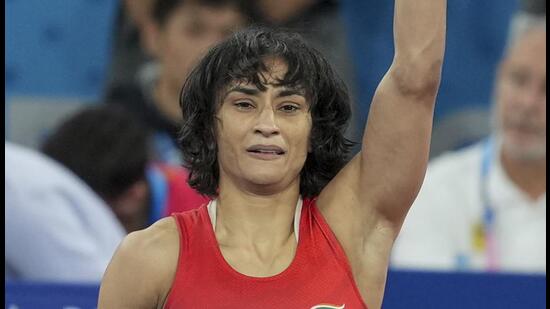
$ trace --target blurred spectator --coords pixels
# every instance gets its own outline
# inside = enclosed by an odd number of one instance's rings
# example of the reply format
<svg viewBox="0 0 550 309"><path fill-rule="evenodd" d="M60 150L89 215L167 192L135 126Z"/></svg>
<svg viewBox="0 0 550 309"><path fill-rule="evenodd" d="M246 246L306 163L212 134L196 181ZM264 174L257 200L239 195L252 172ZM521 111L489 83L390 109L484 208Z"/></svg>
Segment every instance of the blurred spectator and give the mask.
<svg viewBox="0 0 550 309"><path fill-rule="evenodd" d="M542 16L546 15L546 0L522 0L521 3L522 9L526 12L533 15L538 15Z"/></svg>
<svg viewBox="0 0 550 309"><path fill-rule="evenodd" d="M393 251L393 267L424 268L444 270L477 270L523 272L546 272L546 66L546 16L538 17L523 13L516 16L512 24L508 46L497 73L494 96L493 117L494 123L493 134L486 140L460 151L444 155L430 164L422 189L404 224Z"/></svg>
<svg viewBox="0 0 550 309"><path fill-rule="evenodd" d="M120 108L109 108L101 106L83 110L70 117L47 137L42 147L43 152L68 168L86 182L113 210L127 230L134 230L144 226L148 219L147 207L148 187L145 178L146 167L149 161L147 131L142 125Z"/></svg>
<svg viewBox="0 0 550 309"><path fill-rule="evenodd" d="M215 1L199 0L156 0L152 7L151 17L142 28L145 44L155 60L142 68L138 74L136 82L128 84L116 85L107 92L107 101L121 104L127 107L129 111L136 112L154 132L153 147L156 159L166 162L175 163L181 163L180 155L175 142L178 132L181 118L179 106L179 94L186 77L192 68L209 47L221 41L235 30L245 24L247 15L240 0L219 0Z"/></svg>
<svg viewBox="0 0 550 309"><path fill-rule="evenodd" d="M70 171L52 160L37 152L5 141L5 262L6 280L84 281L99 282L115 250L125 233L123 228L108 207L89 187Z"/></svg>
<svg viewBox="0 0 550 309"><path fill-rule="evenodd" d="M145 39L142 34L145 26L150 22L152 6L154 0L123 0L119 6L118 15L114 25L112 58L110 66L108 81L108 85L115 85L128 82L133 80L139 67L151 58L148 52Z"/></svg>
<svg viewBox="0 0 550 309"><path fill-rule="evenodd" d="M151 163L149 148L148 130L135 116L122 107L115 105L102 105L82 110L65 121L47 138L42 148L43 152L64 165L86 182L111 208L125 228L129 232L145 228L155 221L173 212L181 211L197 207L207 200L189 187L187 183L187 175L184 168Z"/></svg>
<svg viewBox="0 0 550 309"><path fill-rule="evenodd" d="M352 85L353 81L352 72L345 29L340 11L339 1L335 0L255 0L250 2L254 22L265 24L278 27L284 27L301 34L316 48L322 52L345 80L347 85Z"/></svg>
<svg viewBox="0 0 550 309"><path fill-rule="evenodd" d="M355 97L355 79L348 44L346 31L338 0L251 0L250 4L254 22L277 27L283 27L301 34L308 42L325 56L343 79L350 90L351 95ZM358 142L362 133L362 127L356 128L357 119L353 118L347 131L347 137ZM354 105L352 106L354 110L358 107ZM354 111L354 115L359 114Z"/></svg>

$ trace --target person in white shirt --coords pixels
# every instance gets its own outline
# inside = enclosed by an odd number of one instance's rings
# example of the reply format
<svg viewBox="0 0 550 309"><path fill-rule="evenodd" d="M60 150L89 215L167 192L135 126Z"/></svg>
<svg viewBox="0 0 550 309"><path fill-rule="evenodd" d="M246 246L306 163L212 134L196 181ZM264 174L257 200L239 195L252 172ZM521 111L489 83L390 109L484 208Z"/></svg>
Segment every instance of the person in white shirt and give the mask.
<svg viewBox="0 0 550 309"><path fill-rule="evenodd" d="M546 17L520 13L513 20L509 43L498 70L494 95L495 101L492 112L494 129L492 135L484 141L457 152L445 154L431 162L419 195L406 219L395 245L391 260L393 268L420 269L442 271L488 271L534 273L546 273Z"/></svg>
<svg viewBox="0 0 550 309"><path fill-rule="evenodd" d="M112 255L126 233L114 214L101 198L78 177L66 168L39 152L7 142L5 144L5 280L24 280L58 282L90 282L99 283Z"/></svg>

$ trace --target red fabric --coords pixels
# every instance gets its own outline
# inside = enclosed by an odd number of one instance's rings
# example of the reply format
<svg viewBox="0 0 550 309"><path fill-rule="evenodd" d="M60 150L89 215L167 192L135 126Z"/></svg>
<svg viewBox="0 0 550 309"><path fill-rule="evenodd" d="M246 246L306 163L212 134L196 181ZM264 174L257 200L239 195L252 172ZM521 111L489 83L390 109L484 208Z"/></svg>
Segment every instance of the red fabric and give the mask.
<svg viewBox="0 0 550 309"><path fill-rule="evenodd" d="M224 260L218 245L205 205L193 211L173 215L178 224L180 235L180 252L176 275L165 308L294 308L298 309L323 308L344 308L349 309L366 308L353 279L348 261L341 247L313 201L304 201L300 225L299 242L295 258L289 267L280 274L265 278L255 278L238 273ZM333 305L320 307L323 303Z"/></svg>
<svg viewBox="0 0 550 309"><path fill-rule="evenodd" d="M166 178L168 188L166 204L164 212L164 216L169 216L175 213L183 212L197 208L211 200L207 197L199 194L198 192L191 188L187 182L188 178L188 173L184 168L165 165L158 165Z"/></svg>

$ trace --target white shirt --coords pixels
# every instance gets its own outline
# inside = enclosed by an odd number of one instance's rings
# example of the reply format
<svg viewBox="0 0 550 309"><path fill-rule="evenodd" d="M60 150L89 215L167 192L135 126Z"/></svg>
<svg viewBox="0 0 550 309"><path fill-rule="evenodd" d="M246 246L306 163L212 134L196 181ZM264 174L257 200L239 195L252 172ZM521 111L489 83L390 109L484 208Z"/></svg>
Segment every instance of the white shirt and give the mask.
<svg viewBox="0 0 550 309"><path fill-rule="evenodd" d="M40 153L5 142L5 261L6 279L44 280L51 281L88 281L99 282L116 248L126 233L108 206L79 178L64 167Z"/></svg>
<svg viewBox="0 0 550 309"><path fill-rule="evenodd" d="M410 268L434 270L465 270L482 271L487 269L487 255L483 249L475 249L474 225L482 223L483 206L481 194L481 165L484 143L480 143L463 150L442 155L429 164L424 184L405 221L392 253L392 266L396 268ZM506 272L546 273L546 194L534 201L518 188L509 178L504 171L496 151L493 151L489 170L486 179L488 187L487 191L495 216L494 230L498 270ZM467 264L459 267L459 259Z"/></svg>

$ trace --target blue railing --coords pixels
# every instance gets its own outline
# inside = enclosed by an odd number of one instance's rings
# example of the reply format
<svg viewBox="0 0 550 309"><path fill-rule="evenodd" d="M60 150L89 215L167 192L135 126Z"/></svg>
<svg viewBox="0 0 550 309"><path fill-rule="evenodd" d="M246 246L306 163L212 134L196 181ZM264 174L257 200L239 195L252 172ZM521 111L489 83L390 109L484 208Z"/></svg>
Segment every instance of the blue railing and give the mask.
<svg viewBox="0 0 550 309"><path fill-rule="evenodd" d="M467 308L499 309L506 308L527 308L532 309L545 308L546 298L546 276L542 275L481 274L467 273L440 273L397 271L390 271L388 279L383 308L395 309L406 308L440 308L449 309L458 308L462 309ZM40 283L6 282L6 309L92 309L96 308L99 289L98 285L92 284L54 284Z"/></svg>

